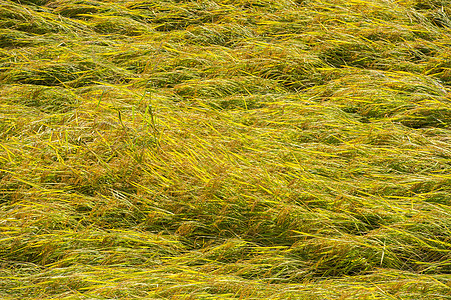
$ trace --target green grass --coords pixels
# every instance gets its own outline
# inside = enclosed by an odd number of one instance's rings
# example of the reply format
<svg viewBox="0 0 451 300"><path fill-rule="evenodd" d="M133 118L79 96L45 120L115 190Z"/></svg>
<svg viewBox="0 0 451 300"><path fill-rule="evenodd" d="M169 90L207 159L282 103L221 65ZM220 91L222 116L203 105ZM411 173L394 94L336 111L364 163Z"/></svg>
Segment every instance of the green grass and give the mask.
<svg viewBox="0 0 451 300"><path fill-rule="evenodd" d="M66 1L0 1L0 299L451 299L451 2L447 0L355 1L330 0L280 1L241 0L235 1Z"/></svg>

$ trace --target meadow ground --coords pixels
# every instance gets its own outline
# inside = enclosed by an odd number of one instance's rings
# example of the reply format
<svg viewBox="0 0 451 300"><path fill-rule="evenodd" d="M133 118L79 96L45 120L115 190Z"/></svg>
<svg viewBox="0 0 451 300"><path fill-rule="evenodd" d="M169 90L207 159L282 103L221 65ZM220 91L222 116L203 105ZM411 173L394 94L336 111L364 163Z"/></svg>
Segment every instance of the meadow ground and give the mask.
<svg viewBox="0 0 451 300"><path fill-rule="evenodd" d="M318 0L96 1L0 0L0 299L451 299L451 0Z"/></svg>

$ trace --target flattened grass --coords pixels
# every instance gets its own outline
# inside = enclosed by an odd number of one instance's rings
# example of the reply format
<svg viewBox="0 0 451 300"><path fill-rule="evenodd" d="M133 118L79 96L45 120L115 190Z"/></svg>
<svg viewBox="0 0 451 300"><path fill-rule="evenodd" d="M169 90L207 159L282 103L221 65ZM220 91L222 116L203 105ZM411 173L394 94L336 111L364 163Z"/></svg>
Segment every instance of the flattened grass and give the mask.
<svg viewBox="0 0 451 300"><path fill-rule="evenodd" d="M451 297L451 211L449 46L450 42L448 1L210 1L197 2L185 1L0 1L0 298L119 299L445 299Z"/></svg>

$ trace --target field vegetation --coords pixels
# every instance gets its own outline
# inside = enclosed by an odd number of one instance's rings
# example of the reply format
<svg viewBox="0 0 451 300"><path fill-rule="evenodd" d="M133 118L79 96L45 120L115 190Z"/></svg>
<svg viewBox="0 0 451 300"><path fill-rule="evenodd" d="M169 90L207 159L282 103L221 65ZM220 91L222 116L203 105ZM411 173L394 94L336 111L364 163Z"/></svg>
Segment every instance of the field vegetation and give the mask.
<svg viewBox="0 0 451 300"><path fill-rule="evenodd" d="M274 0L138 1L0 0L0 299L451 299L451 0Z"/></svg>

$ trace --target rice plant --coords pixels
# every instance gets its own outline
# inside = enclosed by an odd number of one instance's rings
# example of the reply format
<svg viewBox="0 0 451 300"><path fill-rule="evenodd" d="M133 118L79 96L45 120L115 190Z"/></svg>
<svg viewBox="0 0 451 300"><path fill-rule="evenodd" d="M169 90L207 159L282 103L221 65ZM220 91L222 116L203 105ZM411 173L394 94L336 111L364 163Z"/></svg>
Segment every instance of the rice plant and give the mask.
<svg viewBox="0 0 451 300"><path fill-rule="evenodd" d="M360 1L312 0L106 1L14 1L0 0L0 299L451 299L451 20L449 0Z"/></svg>

